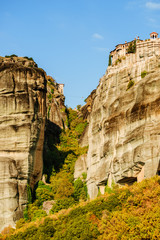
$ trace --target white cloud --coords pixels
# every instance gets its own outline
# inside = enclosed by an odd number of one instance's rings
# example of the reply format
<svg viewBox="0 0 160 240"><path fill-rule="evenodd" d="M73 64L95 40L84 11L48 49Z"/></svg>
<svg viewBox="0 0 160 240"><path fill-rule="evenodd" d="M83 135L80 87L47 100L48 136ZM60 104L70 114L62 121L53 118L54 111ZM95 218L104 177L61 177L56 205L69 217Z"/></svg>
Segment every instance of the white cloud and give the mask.
<svg viewBox="0 0 160 240"><path fill-rule="evenodd" d="M94 47L95 50L99 52L108 52L109 50L107 48L99 47Z"/></svg>
<svg viewBox="0 0 160 240"><path fill-rule="evenodd" d="M100 40L104 39L103 36L97 33L95 33L91 36L95 39L102 39Z"/></svg>
<svg viewBox="0 0 160 240"><path fill-rule="evenodd" d="M147 8L150 9L155 10L160 9L160 3L151 2L147 2L146 5Z"/></svg>

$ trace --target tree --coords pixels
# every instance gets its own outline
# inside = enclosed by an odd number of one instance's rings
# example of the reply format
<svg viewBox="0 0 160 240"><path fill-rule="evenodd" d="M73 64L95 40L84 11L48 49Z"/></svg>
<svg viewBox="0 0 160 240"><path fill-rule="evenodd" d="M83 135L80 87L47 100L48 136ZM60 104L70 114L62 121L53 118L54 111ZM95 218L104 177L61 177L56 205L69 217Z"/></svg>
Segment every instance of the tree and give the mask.
<svg viewBox="0 0 160 240"><path fill-rule="evenodd" d="M108 66L111 66L112 64L112 57L110 53L109 58Z"/></svg>
<svg viewBox="0 0 160 240"><path fill-rule="evenodd" d="M132 41L134 42L130 42L130 44L129 44L127 52L130 53L135 53L136 51L136 40Z"/></svg>

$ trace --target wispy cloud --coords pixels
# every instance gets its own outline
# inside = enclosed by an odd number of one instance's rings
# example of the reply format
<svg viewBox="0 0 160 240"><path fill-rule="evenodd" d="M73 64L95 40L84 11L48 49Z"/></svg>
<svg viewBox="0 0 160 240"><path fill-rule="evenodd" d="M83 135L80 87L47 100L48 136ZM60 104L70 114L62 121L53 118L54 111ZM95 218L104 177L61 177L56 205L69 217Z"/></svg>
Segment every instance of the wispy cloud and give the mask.
<svg viewBox="0 0 160 240"><path fill-rule="evenodd" d="M103 36L97 33L94 33L92 36L92 38L97 39L103 40L105 38Z"/></svg>
<svg viewBox="0 0 160 240"><path fill-rule="evenodd" d="M109 51L108 48L100 47L94 47L95 50L99 52L108 52Z"/></svg>
<svg viewBox="0 0 160 240"><path fill-rule="evenodd" d="M154 18L150 18L147 20L151 23L156 23L156 20Z"/></svg>
<svg viewBox="0 0 160 240"><path fill-rule="evenodd" d="M147 8L152 10L156 10L160 9L160 3L150 2L146 2L146 6Z"/></svg>

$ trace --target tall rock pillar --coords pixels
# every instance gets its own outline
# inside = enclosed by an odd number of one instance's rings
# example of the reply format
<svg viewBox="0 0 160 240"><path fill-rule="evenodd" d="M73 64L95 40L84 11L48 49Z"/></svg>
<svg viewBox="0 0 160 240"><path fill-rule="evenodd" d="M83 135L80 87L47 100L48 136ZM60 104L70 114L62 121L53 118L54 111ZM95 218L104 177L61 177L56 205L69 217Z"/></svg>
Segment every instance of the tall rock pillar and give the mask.
<svg viewBox="0 0 160 240"><path fill-rule="evenodd" d="M46 109L46 83L45 72L41 69L37 68L36 64L28 59L15 57L11 58L1 58L0 59L0 231L5 227L9 225L14 226L16 221L23 216L23 211L27 203L27 183L33 188L36 182L41 178L43 167L43 161L42 157L44 136L44 132Z"/></svg>

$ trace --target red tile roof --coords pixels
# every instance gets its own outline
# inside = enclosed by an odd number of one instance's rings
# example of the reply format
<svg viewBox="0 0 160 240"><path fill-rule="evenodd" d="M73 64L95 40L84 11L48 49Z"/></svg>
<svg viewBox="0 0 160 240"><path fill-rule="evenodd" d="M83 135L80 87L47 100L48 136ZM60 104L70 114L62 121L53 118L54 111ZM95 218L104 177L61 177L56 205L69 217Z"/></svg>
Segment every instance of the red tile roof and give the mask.
<svg viewBox="0 0 160 240"><path fill-rule="evenodd" d="M159 34L155 32L151 32L153 33L150 33L150 35L153 34L157 34L157 35Z"/></svg>

